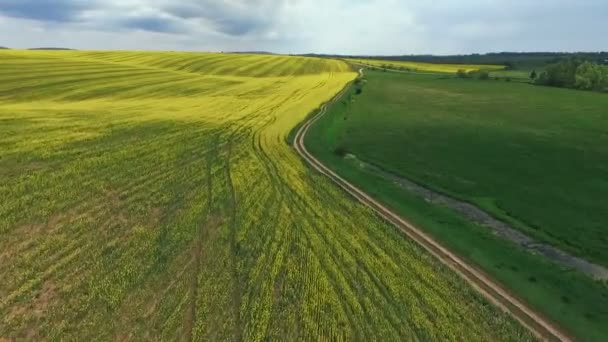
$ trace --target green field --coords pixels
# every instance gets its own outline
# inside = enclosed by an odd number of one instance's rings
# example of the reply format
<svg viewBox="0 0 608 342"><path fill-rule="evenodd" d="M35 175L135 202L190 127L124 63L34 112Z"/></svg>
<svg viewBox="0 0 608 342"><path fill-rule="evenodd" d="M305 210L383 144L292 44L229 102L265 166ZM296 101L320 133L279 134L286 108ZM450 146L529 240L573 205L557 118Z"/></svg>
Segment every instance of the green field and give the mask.
<svg viewBox="0 0 608 342"><path fill-rule="evenodd" d="M367 70L361 94L357 95L354 87L311 131L307 139L308 149L330 166L374 196L382 200L425 229L454 250L480 266L525 299L578 336L593 340L605 340L608 336L607 319L608 287L575 272L567 272L496 237L486 228L473 224L446 208L435 206L398 188L391 182L359 166L357 162L342 156L346 153L459 198L463 198L512 223L529 234L604 264L607 260L605 226L608 221L607 194L608 156L606 152L608 119L608 97L569 90L536 87L524 84L439 77L430 75L389 73Z"/></svg>
<svg viewBox="0 0 608 342"><path fill-rule="evenodd" d="M420 340L461 339L475 341L531 339L529 333L479 296L462 280L392 228L307 167L285 142L289 130L356 76L344 62L298 57L182 53L29 51L0 52L0 304L0 340L176 340Z"/></svg>

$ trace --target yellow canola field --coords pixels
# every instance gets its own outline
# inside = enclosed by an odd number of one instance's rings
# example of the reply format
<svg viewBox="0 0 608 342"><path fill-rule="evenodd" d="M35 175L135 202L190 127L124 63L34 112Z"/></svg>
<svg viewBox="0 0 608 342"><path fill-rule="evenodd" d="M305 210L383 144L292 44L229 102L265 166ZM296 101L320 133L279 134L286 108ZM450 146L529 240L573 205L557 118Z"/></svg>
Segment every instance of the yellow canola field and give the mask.
<svg viewBox="0 0 608 342"><path fill-rule="evenodd" d="M349 62L364 65L391 69L404 70L419 72L455 73L462 69L466 72L482 70L502 70L506 67L499 65L484 65L462 64L449 64L429 63L402 61L370 59L362 59L345 59Z"/></svg>
<svg viewBox="0 0 608 342"><path fill-rule="evenodd" d="M190 53L39 51L1 51L0 56L0 275L0 340L150 340L311 340L359 340L440 339L490 340L530 338L524 330L480 298L458 278L370 212L307 167L284 141L291 129L356 76L344 62L300 57Z"/></svg>

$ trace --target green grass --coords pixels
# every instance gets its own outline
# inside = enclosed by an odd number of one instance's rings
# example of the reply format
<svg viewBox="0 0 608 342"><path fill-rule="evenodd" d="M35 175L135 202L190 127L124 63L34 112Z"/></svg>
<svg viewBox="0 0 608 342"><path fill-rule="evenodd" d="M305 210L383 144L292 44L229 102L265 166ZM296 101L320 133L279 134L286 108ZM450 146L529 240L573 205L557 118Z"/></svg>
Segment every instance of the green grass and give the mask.
<svg viewBox="0 0 608 342"><path fill-rule="evenodd" d="M289 131L356 76L344 62L283 56L174 53L56 51L3 51L0 55L0 309L0 340L358 340L433 340L461 338L474 341L532 339L512 318L490 305L457 276L321 176L310 170L285 142Z"/></svg>
<svg viewBox="0 0 608 342"><path fill-rule="evenodd" d="M558 89L549 89L514 83L443 78L426 75L384 73L367 70L362 94L354 95L355 86L344 100L335 104L306 137L309 150L345 177L397 210L451 248L481 267L530 303L582 339L600 341L608 339L608 311L608 287L575 272L564 270L497 238L485 228L471 223L448 209L431 205L335 153L337 148L354 154L359 158L476 204L512 222L527 233L598 261L605 262L605 238L602 222L606 224L606 176L606 127L608 98L599 95Z"/></svg>

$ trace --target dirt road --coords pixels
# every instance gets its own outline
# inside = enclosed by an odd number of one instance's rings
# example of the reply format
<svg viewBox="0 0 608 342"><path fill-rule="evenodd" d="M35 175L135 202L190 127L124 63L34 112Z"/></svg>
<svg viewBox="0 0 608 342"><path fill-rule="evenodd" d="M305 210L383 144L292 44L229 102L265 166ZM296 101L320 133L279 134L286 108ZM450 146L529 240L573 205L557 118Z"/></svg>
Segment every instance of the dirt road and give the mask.
<svg viewBox="0 0 608 342"><path fill-rule="evenodd" d="M573 339L556 325L531 308L521 300L516 297L485 273L465 261L447 249L421 230L380 203L352 184L345 180L319 161L307 151L304 141L309 128L317 121L326 114L328 106L340 98L349 87L348 86L331 101L320 109L319 113L306 122L298 131L293 143L296 150L313 168L329 178L358 201L371 208L380 216L398 228L410 238L416 242L439 260L458 274L489 301L508 312L516 319L538 337L543 340L558 341L572 341ZM363 77L363 69L359 69L359 75Z"/></svg>

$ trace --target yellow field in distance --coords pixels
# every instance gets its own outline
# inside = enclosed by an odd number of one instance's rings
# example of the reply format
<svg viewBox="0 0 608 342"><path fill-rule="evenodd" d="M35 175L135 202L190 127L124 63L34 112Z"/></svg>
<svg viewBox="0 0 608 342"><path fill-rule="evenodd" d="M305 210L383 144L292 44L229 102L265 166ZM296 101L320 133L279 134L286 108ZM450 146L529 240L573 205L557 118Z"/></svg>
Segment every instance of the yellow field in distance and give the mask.
<svg viewBox="0 0 608 342"><path fill-rule="evenodd" d="M362 59L344 59L349 62L377 67L382 67L390 69L405 70L420 72L454 73L460 70L463 70L467 72L473 71L484 70L492 71L493 70L501 70L505 69L505 66L495 65L483 65L461 64L449 64L429 63L402 61L383 60L373 59Z"/></svg>

